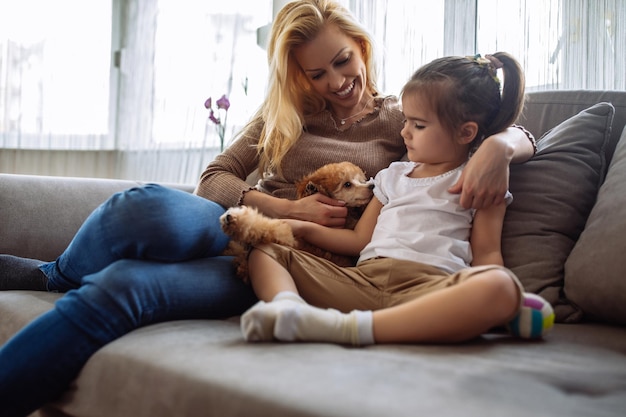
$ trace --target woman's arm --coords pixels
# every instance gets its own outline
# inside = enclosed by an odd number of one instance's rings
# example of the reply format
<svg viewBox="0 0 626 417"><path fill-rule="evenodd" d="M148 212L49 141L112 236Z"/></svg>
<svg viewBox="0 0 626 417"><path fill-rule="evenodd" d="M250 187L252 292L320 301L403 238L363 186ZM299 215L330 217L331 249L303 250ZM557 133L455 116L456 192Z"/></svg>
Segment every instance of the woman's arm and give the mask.
<svg viewBox="0 0 626 417"><path fill-rule="evenodd" d="M315 223L302 221L290 220L285 221L291 226L295 236L323 249L339 254L354 256L358 255L363 248L370 242L382 205L378 199L374 197L370 202L356 225L354 230L333 228L325 227Z"/></svg>
<svg viewBox="0 0 626 417"><path fill-rule="evenodd" d="M245 181L249 175L257 170L259 160L256 149L259 134L262 126L262 122L247 126L240 136L212 161L207 165L194 192L198 195L226 207L236 206L241 202L242 196L253 187Z"/></svg>
<svg viewBox="0 0 626 417"><path fill-rule="evenodd" d="M455 185L448 190L452 193L461 193L460 203L463 207L479 209L503 203L509 182L509 164L525 162L533 156L535 151L534 138L525 129L518 127L511 127L506 130L485 139L470 159L461 176Z"/></svg>
<svg viewBox="0 0 626 417"><path fill-rule="evenodd" d="M258 138L263 125L261 121L248 125L238 139L229 146L210 163L202 174L195 193L200 196L215 202L225 207L231 207L243 204L254 207L267 216L277 218L290 218L310 221L332 227L343 227L347 216L346 204L319 194L295 201L275 197L257 190L250 184L246 182L247 177L258 168L259 158L256 150Z"/></svg>
<svg viewBox="0 0 626 417"><path fill-rule="evenodd" d="M503 259L501 249L501 237L504 218L506 210L506 204L493 205L488 208L477 210L474 217L470 240L473 257L472 262L472 266L488 265L492 264L503 265Z"/></svg>

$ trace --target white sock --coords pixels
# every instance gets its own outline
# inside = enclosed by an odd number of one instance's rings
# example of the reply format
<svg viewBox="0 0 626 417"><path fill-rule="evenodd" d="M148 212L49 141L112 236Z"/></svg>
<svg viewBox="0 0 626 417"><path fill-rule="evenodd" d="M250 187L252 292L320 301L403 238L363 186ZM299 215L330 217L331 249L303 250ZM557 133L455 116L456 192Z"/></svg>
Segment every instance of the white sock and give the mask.
<svg viewBox="0 0 626 417"><path fill-rule="evenodd" d="M274 335L278 340L289 341L329 342L359 346L372 344L375 342L373 336L373 316L371 311L361 311L355 310L347 314L333 309L323 309L311 306L307 304L294 303L289 305L285 305L278 313L274 327Z"/></svg>
<svg viewBox="0 0 626 417"><path fill-rule="evenodd" d="M274 328L276 319L281 310L295 304L305 304L305 302L298 294L288 291L284 291L277 294L269 304L261 300L248 310L242 315L240 324L242 333L247 341L253 342L270 341L274 340Z"/></svg>

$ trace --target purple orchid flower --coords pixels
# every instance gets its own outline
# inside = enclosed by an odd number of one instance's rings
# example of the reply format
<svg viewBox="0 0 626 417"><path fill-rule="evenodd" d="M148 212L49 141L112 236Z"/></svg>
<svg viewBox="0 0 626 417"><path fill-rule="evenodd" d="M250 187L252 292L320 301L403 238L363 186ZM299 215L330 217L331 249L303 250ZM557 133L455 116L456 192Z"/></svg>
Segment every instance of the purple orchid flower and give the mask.
<svg viewBox="0 0 626 417"><path fill-rule="evenodd" d="M228 109L230 108L230 101L224 93L215 103L218 109L213 109L213 104L211 96L205 100L204 105L209 112L208 120L215 124L218 135L220 139L220 151L223 151L226 131L226 125ZM220 115L223 116L223 121ZM205 135L206 137L206 130Z"/></svg>
<svg viewBox="0 0 626 417"><path fill-rule="evenodd" d="M224 93L216 102L218 109L225 109L227 112L230 106L230 102Z"/></svg>
<svg viewBox="0 0 626 417"><path fill-rule="evenodd" d="M219 118L215 116L215 113L213 109L210 109L209 119L214 123L217 125L219 125L221 122Z"/></svg>

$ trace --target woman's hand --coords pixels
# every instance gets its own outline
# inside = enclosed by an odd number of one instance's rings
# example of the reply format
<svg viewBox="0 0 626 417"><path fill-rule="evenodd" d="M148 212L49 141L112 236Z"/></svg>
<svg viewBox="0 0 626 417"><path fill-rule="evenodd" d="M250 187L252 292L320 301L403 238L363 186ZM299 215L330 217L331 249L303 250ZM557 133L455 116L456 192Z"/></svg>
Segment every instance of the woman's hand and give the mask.
<svg viewBox="0 0 626 417"><path fill-rule="evenodd" d="M348 212L345 203L317 193L292 202L290 210L286 217L294 219L304 220L317 223L325 226L342 228L345 224Z"/></svg>
<svg viewBox="0 0 626 417"><path fill-rule="evenodd" d="M336 200L318 193L296 200L291 200L274 197L256 190L251 190L244 195L243 204L248 206L255 207L268 217L284 219L297 219L317 223L321 225L340 228L344 227L348 210L345 206L344 202Z"/></svg>
<svg viewBox="0 0 626 417"><path fill-rule="evenodd" d="M503 203L506 192L508 188L509 172L509 165L508 160L503 157L501 153L489 152L484 143L469 160L460 177L456 184L448 190L452 193L461 193L460 203L463 207L468 208L480 209Z"/></svg>

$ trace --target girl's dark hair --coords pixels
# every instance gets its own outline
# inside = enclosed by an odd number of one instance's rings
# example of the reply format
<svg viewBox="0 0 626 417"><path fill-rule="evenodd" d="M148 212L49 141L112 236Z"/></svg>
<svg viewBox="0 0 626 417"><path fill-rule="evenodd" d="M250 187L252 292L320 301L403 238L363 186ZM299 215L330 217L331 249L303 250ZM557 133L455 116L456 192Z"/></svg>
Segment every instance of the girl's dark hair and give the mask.
<svg viewBox="0 0 626 417"><path fill-rule="evenodd" d="M514 57L504 52L499 52L487 57L446 57L434 60L418 69L404 87L401 94L421 93L429 101L443 126L450 131L454 131L467 121L475 121L479 128L477 136L479 140L506 129L516 121L523 109L525 80L522 68ZM496 75L498 68L502 68L504 75L503 91L500 91L500 83Z"/></svg>

